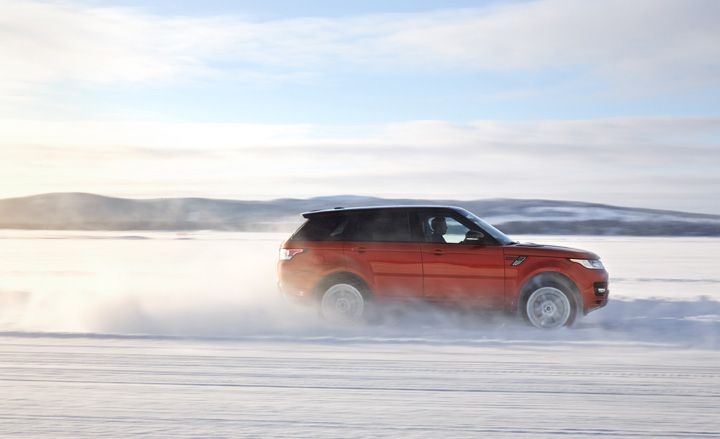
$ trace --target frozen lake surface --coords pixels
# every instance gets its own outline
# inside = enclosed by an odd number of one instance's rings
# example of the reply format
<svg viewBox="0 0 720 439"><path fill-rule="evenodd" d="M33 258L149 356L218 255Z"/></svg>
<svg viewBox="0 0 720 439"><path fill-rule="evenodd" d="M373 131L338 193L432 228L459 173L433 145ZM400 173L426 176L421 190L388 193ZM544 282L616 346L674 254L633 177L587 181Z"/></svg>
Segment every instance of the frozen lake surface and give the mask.
<svg viewBox="0 0 720 439"><path fill-rule="evenodd" d="M0 435L15 437L109 437L132 436L155 437L489 437L718 437L720 422L717 409L720 399L720 354L714 350L671 349L662 347L597 344L477 342L473 344L371 339L314 340L300 336L291 341L246 339L236 340L181 340L177 339L38 336L6 336L1 339L2 361L0 372Z"/></svg>
<svg viewBox="0 0 720 439"><path fill-rule="evenodd" d="M341 330L323 324L312 311L284 306L275 293L275 260L282 235L229 233L0 232L0 436L19 437L464 437L716 437L720 436L720 270L716 261L720 238L521 237L517 239L587 248L601 255L611 275L611 304L582 320L573 328L543 333L501 316L481 316L420 306L389 313L380 325Z"/></svg>

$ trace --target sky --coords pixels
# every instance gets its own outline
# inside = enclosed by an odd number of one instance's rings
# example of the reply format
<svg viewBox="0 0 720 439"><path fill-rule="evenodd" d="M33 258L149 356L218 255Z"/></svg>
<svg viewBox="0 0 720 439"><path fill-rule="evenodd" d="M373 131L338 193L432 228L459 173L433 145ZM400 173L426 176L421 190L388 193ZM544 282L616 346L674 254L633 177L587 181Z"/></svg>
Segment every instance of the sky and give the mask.
<svg viewBox="0 0 720 439"><path fill-rule="evenodd" d="M720 213L720 2L713 0L681 0L391 1L206 0L202 1L0 0L0 198L51 192L88 192L138 198L189 196L244 199L266 199L347 194L435 199L530 198L586 201L628 206Z"/></svg>

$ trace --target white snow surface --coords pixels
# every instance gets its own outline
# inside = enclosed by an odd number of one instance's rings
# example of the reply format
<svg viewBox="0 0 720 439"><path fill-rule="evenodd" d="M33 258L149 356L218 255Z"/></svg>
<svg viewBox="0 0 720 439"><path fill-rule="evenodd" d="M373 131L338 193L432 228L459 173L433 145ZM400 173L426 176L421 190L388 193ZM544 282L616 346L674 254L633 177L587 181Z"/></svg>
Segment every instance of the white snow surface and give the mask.
<svg viewBox="0 0 720 439"><path fill-rule="evenodd" d="M275 262L282 235L204 232L194 233L1 231L0 242L0 437L587 437L720 437L720 273L716 260L720 238L514 237L519 240L574 246L600 253L611 275L611 303L568 328L539 332L508 316L431 307L421 304L387 308L380 323L343 329L322 323L314 310L286 305L275 292Z"/></svg>

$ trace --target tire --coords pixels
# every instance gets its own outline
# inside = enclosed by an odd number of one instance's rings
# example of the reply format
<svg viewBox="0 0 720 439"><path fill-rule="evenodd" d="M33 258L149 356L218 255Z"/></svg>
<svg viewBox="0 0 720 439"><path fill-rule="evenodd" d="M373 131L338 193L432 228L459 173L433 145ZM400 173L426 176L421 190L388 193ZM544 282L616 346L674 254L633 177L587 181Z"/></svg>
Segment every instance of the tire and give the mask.
<svg viewBox="0 0 720 439"><path fill-rule="evenodd" d="M367 295L364 288L359 283L348 280L342 280L330 285L323 293L320 302L320 315L327 321L331 323L349 325L356 324L362 322L366 313L368 306Z"/></svg>
<svg viewBox="0 0 720 439"><path fill-rule="evenodd" d="M555 329L565 326L569 326L574 322L576 315L576 304L573 295L567 287L557 282L547 282L533 288L526 297L522 304L522 310L523 316L529 324L541 329Z"/></svg>

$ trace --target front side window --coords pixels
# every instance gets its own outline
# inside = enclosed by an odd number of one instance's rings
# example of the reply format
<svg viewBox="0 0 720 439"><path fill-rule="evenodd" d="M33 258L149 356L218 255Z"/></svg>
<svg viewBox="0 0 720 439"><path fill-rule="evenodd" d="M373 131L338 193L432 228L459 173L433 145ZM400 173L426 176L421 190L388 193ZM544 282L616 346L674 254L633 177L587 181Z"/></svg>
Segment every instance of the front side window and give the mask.
<svg viewBox="0 0 720 439"><path fill-rule="evenodd" d="M457 244L461 243L465 240L467 233L470 229L453 218L446 215L438 215L434 216L429 216L425 218L424 223L425 228L428 237L427 241L435 243L450 243Z"/></svg>
<svg viewBox="0 0 720 439"><path fill-rule="evenodd" d="M429 211L420 214L421 232L425 242L443 244L495 245L497 241L481 227L476 223L463 215L454 212L446 211ZM482 235L477 237L479 231Z"/></svg>
<svg viewBox="0 0 720 439"><path fill-rule="evenodd" d="M468 233L471 229L467 226L463 224L451 215L443 213L429 213L421 216L422 230L425 238L425 242L455 244L459 244L464 242Z"/></svg>

